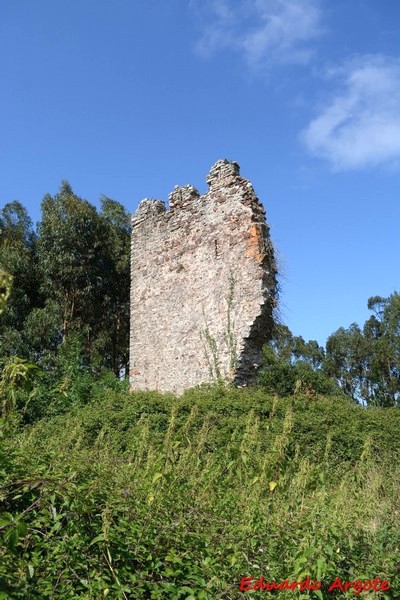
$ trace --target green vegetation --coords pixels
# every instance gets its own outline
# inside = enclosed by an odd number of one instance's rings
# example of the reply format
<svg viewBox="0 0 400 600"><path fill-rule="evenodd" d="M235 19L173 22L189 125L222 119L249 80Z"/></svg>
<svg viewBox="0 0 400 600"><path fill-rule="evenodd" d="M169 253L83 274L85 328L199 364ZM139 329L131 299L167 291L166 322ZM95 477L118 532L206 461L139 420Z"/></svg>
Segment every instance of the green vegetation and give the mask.
<svg viewBox="0 0 400 600"><path fill-rule="evenodd" d="M367 307L375 313L365 323L362 330L357 324L352 324L348 329L342 328L328 338L326 346L326 357L325 370L328 375L337 379L346 394L371 406L398 406L400 401L400 294L394 293L386 299L378 296L369 298Z"/></svg>
<svg viewBox="0 0 400 600"><path fill-rule="evenodd" d="M100 210L75 194L68 182L64 181L58 194L45 196L42 203L42 218L35 231L25 208L18 201L8 202L0 212L0 359L0 365L19 357L42 368L44 373L41 397L42 409L30 412L25 418L39 418L59 411L64 403L44 390L65 390L65 386L74 386L72 373L86 368L87 374L100 376L103 370L111 370L118 376L126 376L128 368L130 254L130 221L128 213L121 204L103 196L100 200ZM294 336L284 324L276 327L274 340L265 348L265 365L258 382L268 391L283 396L303 392L307 394L344 395L367 406L394 407L400 403L400 295L395 292L386 299L378 296L368 299L368 308L374 312L361 329L356 323L346 329L342 327L328 338L325 349L313 340L307 342L300 336ZM203 315L205 326L202 336L212 376L217 383L225 377L221 372L215 341L207 327L207 315ZM231 368L237 363L236 346L232 325L232 308L235 274L232 270L229 283L226 342L231 356Z"/></svg>
<svg viewBox="0 0 400 600"><path fill-rule="evenodd" d="M7 360L16 355L36 363L57 378L61 374L57 366L58 356L64 344L79 335L84 364L96 370L111 369L117 374L126 371L128 362L130 254L130 218L122 205L102 196L100 213L88 202L75 195L67 182L63 182L59 193L54 196L46 195L42 203L42 219L35 231L24 207L16 201L7 204L0 212L0 268L13 277L12 291L0 321L0 359ZM0 279L0 299L3 285Z"/></svg>
<svg viewBox="0 0 400 600"><path fill-rule="evenodd" d="M42 219L35 232L25 209L18 201L10 202L0 212L0 599L180 599L189 600L264 597L269 592L240 592L241 578L263 576L266 581L323 581L321 591L274 591L276 598L352 598L356 590L327 592L332 580L389 580L390 591L363 593L360 598L400 598L400 535L398 499L400 495L400 294L370 298L368 306L374 312L361 329L356 323L331 335L325 347L292 334L284 325L276 326L275 337L264 349L265 362L256 387L239 390L220 385L187 391L182 398L153 393L129 393L127 387L129 306L129 216L120 204L103 196L100 210L75 195L66 181L56 196L46 196L42 204ZM216 344L206 327L203 336L212 374L221 381ZM232 273L228 310L227 347L233 346L230 312L234 278Z"/></svg>
<svg viewBox="0 0 400 600"><path fill-rule="evenodd" d="M306 341L300 336L294 336L285 325L277 325L274 340L264 348L265 365L260 374L260 383L268 390L282 395L293 394L301 390L310 395L315 393L328 394L344 394L354 401L369 406L394 407L400 404L400 294L395 292L387 298L373 297L368 300L368 308L375 312L365 323L362 329L354 323L347 329L341 327L327 339L326 350L314 340Z"/></svg>
<svg viewBox="0 0 400 600"><path fill-rule="evenodd" d="M181 398L153 393L127 393L120 382L105 379L92 388L92 397L87 405L20 430L15 420L9 424L2 446L2 498L0 568L1 598L177 598L241 598L239 584L242 577L263 575L267 581L301 580L308 576L327 585L339 575L344 581L377 577L389 580L392 590L399 590L398 552L400 537L398 525L400 414L396 409L364 409L342 398L297 396L287 399L275 399L260 389L236 390L221 387L189 391ZM354 594L328 594L325 586L321 593L310 592L314 598L350 597ZM277 592L277 597L301 597L299 592ZM384 596L375 593L374 597L394 598L391 591Z"/></svg>

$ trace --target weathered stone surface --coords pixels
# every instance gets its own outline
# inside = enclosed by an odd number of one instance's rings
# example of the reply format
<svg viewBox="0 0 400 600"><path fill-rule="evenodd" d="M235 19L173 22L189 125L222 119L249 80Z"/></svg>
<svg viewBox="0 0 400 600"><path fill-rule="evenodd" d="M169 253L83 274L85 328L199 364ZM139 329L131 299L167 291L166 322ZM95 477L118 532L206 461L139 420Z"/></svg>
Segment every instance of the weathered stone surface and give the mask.
<svg viewBox="0 0 400 600"><path fill-rule="evenodd" d="M180 393L185 389L199 384L221 380L233 381L242 385L252 379L262 360L261 347L271 335L273 309L276 291L276 266L264 210L249 181L240 176L238 163L220 159L212 168L206 180L210 190L203 196L192 186L175 187L169 197L170 209L166 210L164 201L144 199L133 216L132 249L130 364L131 389L155 389Z"/></svg>

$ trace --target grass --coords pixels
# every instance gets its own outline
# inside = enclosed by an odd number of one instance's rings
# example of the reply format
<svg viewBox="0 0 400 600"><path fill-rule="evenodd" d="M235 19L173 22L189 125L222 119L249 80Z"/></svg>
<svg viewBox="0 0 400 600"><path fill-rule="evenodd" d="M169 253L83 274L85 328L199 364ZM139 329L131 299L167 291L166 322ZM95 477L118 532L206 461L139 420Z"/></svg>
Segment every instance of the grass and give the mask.
<svg viewBox="0 0 400 600"><path fill-rule="evenodd" d="M342 398L275 398L258 389L236 390L216 387L189 391L179 399L169 395L102 390L83 408L36 424L3 440L2 528L3 544L0 550L0 598L38 599L163 598L179 599L266 598L270 592L240 592L241 578L264 576L265 581L300 581L308 576L323 583L320 592L274 591L274 598L354 598L354 592L328 592L328 585L338 576L344 581L379 578L388 580L391 588L387 593L362 593L359 597L400 598L399 548L400 540L399 514L400 478L398 451L400 447L400 414L395 410L365 409L349 404Z"/></svg>

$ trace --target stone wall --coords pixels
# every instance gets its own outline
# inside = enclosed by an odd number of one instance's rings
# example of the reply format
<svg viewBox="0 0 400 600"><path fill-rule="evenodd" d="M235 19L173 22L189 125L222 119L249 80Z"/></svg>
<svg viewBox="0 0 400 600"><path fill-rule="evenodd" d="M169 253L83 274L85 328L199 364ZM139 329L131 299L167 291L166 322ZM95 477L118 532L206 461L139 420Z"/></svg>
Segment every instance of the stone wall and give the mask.
<svg viewBox="0 0 400 600"><path fill-rule="evenodd" d="M181 393L184 389L203 383L224 380L243 385L252 379L262 360L261 347L271 335L276 288L276 270L273 250L263 207L257 198L250 182L240 176L238 163L220 159L212 168L206 180L209 186L208 192L201 196L193 186L176 187L169 197L169 211L163 201L144 199L133 216L131 290L130 380L131 389L153 389Z"/></svg>

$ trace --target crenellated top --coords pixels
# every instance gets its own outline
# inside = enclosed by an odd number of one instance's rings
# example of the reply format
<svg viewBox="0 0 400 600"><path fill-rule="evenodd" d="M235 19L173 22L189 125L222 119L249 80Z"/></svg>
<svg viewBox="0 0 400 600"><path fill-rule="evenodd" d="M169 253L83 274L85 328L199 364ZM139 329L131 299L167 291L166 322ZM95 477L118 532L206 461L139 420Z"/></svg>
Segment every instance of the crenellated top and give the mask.
<svg viewBox="0 0 400 600"><path fill-rule="evenodd" d="M220 186L224 186L228 185L235 179L240 176L240 168L239 164L235 161L229 161L226 159L218 160L212 167L206 179L207 184L211 187Z"/></svg>
<svg viewBox="0 0 400 600"><path fill-rule="evenodd" d="M171 209L177 208L196 200L200 197L199 191L193 186L189 185L181 186L175 186L173 191L169 195L169 205Z"/></svg>
<svg viewBox="0 0 400 600"><path fill-rule="evenodd" d="M244 185L252 185L246 180L240 177L240 168L237 162L225 159L216 161L205 180L211 189L215 189L228 187L239 180ZM132 227L134 228L147 219L157 220L163 217L167 210L165 202L160 200L146 198L142 200L132 218ZM201 197L198 190L193 185L185 185L183 186L175 186L174 190L169 194L169 207L172 213L177 209L188 207L194 202L201 198L207 198L207 195Z"/></svg>

